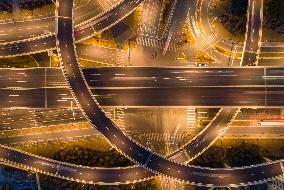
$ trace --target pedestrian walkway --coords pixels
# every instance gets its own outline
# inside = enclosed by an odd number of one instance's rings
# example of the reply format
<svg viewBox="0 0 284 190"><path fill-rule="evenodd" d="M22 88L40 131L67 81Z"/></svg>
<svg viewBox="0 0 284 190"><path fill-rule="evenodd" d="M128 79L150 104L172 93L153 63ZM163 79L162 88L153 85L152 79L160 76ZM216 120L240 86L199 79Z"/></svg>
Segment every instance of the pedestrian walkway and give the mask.
<svg viewBox="0 0 284 190"><path fill-rule="evenodd" d="M211 34L207 36L204 36L200 42L199 44L198 42L198 47L201 51L205 51L210 48L210 47L218 42L218 40L215 36L214 34Z"/></svg>
<svg viewBox="0 0 284 190"><path fill-rule="evenodd" d="M187 107L186 110L186 120L187 132L191 133L195 131L196 119L196 112L195 108L193 108Z"/></svg>
<svg viewBox="0 0 284 190"><path fill-rule="evenodd" d="M117 66L124 66L128 65L129 60L128 62L128 60L129 52L125 50L121 49L116 49L116 53L115 64Z"/></svg>
<svg viewBox="0 0 284 190"><path fill-rule="evenodd" d="M167 142L171 142L172 138L172 134L170 133L145 133L137 135L141 137L141 138L145 138L150 142L154 142L158 141L165 142L163 141ZM177 134L176 137L176 141L178 142L184 139L187 136L184 134Z"/></svg>
<svg viewBox="0 0 284 190"><path fill-rule="evenodd" d="M157 48L162 50L165 46L165 42L161 40L148 37L142 36L140 36L136 38L136 42L138 45L142 45L148 47L152 47ZM177 52L178 52L179 48L178 46L171 43L170 43L168 47L168 51Z"/></svg>
<svg viewBox="0 0 284 190"><path fill-rule="evenodd" d="M115 121L117 125L121 130L125 131L125 108L116 108L115 111L116 109Z"/></svg>

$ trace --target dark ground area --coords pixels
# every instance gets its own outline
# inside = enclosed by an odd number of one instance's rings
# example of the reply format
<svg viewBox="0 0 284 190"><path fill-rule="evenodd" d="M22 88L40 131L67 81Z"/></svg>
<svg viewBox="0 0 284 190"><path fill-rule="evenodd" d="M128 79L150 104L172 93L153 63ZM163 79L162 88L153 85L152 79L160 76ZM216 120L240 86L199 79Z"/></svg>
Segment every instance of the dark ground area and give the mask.
<svg viewBox="0 0 284 190"><path fill-rule="evenodd" d="M223 0L225 7L226 12L222 14L219 18L219 20L224 26L228 31L234 35L238 36L242 36L245 34L246 30L246 25L247 15L246 17L248 2L247 0Z"/></svg>
<svg viewBox="0 0 284 190"><path fill-rule="evenodd" d="M281 35L284 36L284 1L282 0L265 0L264 3L264 27L269 30L276 32L276 33Z"/></svg>
<svg viewBox="0 0 284 190"><path fill-rule="evenodd" d="M19 7L24 9L33 10L33 9L41 7L46 4L51 4L53 3L52 0L28 0L22 1L20 0L19 3ZM12 0L0 0L0 10L5 11L12 12L13 2Z"/></svg>

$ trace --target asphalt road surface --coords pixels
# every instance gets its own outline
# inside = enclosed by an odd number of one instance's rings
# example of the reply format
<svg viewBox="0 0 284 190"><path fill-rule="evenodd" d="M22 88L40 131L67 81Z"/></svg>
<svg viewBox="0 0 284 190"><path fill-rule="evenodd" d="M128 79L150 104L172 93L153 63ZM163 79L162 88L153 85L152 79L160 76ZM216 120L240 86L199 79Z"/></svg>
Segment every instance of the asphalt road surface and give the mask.
<svg viewBox="0 0 284 190"><path fill-rule="evenodd" d="M242 60L241 61L241 65L250 65L255 64L257 65L258 60L258 56L260 49L262 33L262 30L263 0L249 0L248 7L247 29L246 34L244 47Z"/></svg>
<svg viewBox="0 0 284 190"><path fill-rule="evenodd" d="M151 67L121 67L109 68L87 68L83 70L84 75L92 91L102 106L131 106L135 107L146 106L207 106L218 107L225 106L248 107L282 107L284 103L282 100L284 79L284 69L278 68L192 68L177 67L175 68ZM9 107L50 108L69 107L73 99L60 70L56 68L34 68L32 69L4 69L0 70L0 106L4 108Z"/></svg>
<svg viewBox="0 0 284 190"><path fill-rule="evenodd" d="M73 25L71 17L72 11L72 2L67 2L59 1L58 11L57 26L58 27L56 36L58 41L57 43L63 71L70 87L75 100L79 103L81 108L85 115L96 129L100 131L115 147L119 152L144 168L158 174L162 174L172 178L186 181L197 184L204 184L214 186L240 185L258 181L263 184L263 179L267 179L282 174L281 166L281 162L272 163L265 165L231 169L216 169L202 168L179 164L164 158L137 144L119 129L115 125L106 115L100 107L97 101L91 94L88 88L82 72L79 67L73 39Z"/></svg>

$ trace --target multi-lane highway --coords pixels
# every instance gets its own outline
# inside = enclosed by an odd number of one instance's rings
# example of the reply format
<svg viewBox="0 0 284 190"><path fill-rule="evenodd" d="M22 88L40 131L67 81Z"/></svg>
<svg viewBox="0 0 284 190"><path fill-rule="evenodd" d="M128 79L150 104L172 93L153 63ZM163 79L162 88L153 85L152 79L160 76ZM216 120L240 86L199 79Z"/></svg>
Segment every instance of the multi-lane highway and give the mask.
<svg viewBox="0 0 284 190"><path fill-rule="evenodd" d="M47 16L47 17L16 20L5 22L0 23L1 32L0 30L1 39L1 43L6 42L10 42L12 43L17 41L24 40L38 36L49 34L54 34L54 16ZM80 2L80 4L76 5L74 11L74 19L75 25L82 26L86 21L95 19L104 12L100 6L99 2L92 0L87 0L89 1ZM121 1L115 0L111 6L114 7L118 5Z"/></svg>
<svg viewBox="0 0 284 190"><path fill-rule="evenodd" d="M74 98L80 106L82 111L96 129L100 131L109 141L115 148L125 156L144 168L153 172L159 174L184 181L194 184L213 186L237 186L252 183L263 183L265 179L270 179L282 174L282 168L281 161L267 164L241 168L227 169L219 169L199 168L192 166L188 166L176 163L160 156L137 144L124 133L107 117L90 91L79 66L74 44L73 35L72 10L70 10L72 2L62 2L59 0L57 6L58 10L57 25L57 48L59 53L64 75L71 89ZM226 112L233 112L229 108ZM221 175L222 180L219 179Z"/></svg>
<svg viewBox="0 0 284 190"><path fill-rule="evenodd" d="M248 107L282 107L284 103L281 98L283 93L284 78L282 76L284 73L284 69L271 67L271 68L258 67L243 68L239 67L233 68L197 68L175 67L105 67L103 68L84 68L83 72L87 82L91 89L102 106L129 106L133 107L152 106L194 106L198 107L207 106L216 107L225 106ZM0 106L6 107L55 108L64 107L70 107L70 103L73 99L66 84L59 68L33 68L31 69L4 69L0 70Z"/></svg>
<svg viewBox="0 0 284 190"><path fill-rule="evenodd" d="M1 22L0 24L1 32L0 30L1 38L1 43L6 42L11 42L37 37L35 36L45 35L50 33L54 33L54 16L52 16L48 15L48 16L40 18L35 18L19 20L15 20L6 22ZM91 16L93 17L100 13L98 9L95 5L95 1L90 1L87 3L85 3L75 8L75 12L76 16L75 21L76 19L76 23L80 23L86 19L89 19L90 13L92 14Z"/></svg>
<svg viewBox="0 0 284 190"><path fill-rule="evenodd" d="M206 104L215 101L221 97L220 89L230 98L221 100L221 102L226 102L233 99L233 103L238 102L241 106L243 102L235 100L238 94L233 94L236 89L240 89L242 98L251 96L252 105L279 105L279 100L276 102L276 95L281 94L281 88L274 88L271 83L277 87L281 86L281 80L278 80L282 70L270 70L265 68L261 68L256 75L252 75L252 81L257 83L257 85L242 84L228 83L224 81L217 87L212 83L208 79L215 75L236 77L237 75L220 72L204 70L200 72L208 74L207 79L204 83L202 78L197 77L198 84L196 84L186 77L189 72L192 76L195 71L189 71L183 76L179 74L173 78L167 77L160 78L155 76L151 77L147 76L141 79L150 79L145 82L153 85L147 93L152 93L154 96L141 95L141 88L139 84L146 85L140 78L132 75L127 83L123 80L124 73L114 73L113 80L109 80L110 84L107 89L99 83L97 77L104 83L103 75L97 73L89 82L85 80L79 66L74 45L74 41L72 13L73 1L68 1L58 0L56 6L57 14L56 21L56 43L63 69L63 72L74 98L85 115L93 125L97 129L110 141L117 150L143 168L135 167L123 169L111 169L107 170L103 169L85 168L66 164L30 155L4 147L1 148L1 157L2 161L25 168L39 171L46 174L78 181L93 183L105 182L103 183L124 182L140 179L144 179L153 175L143 169L144 168L154 173L185 181L192 184L210 186L239 186L247 184L254 184L261 183L283 174L282 168L282 161L241 168L217 169L203 168L179 164L160 156L137 144L131 139L117 128L101 109L95 97L107 97L104 95L116 95L109 102L115 103L124 106L124 101L129 105L139 105L135 100L145 99L144 103L148 105L149 99L162 99L161 97L170 91L165 91L168 87L161 88L165 83L169 79L183 91L187 91L194 94L192 97L186 97L175 89L175 92L182 95L178 97L171 95L166 96L167 102L171 103L170 99L181 99L180 103L185 104L187 98L200 105L203 101L198 102L194 97L199 97L204 98L201 94L206 93L216 94L213 99L208 99ZM177 161L185 161L190 160L195 157L208 147L221 133L236 115L237 109L228 108L224 108L201 134L171 157ZM124 90L127 97L137 93L136 98L126 100L118 97L117 90L128 87L124 86L129 82L133 85L130 81L136 81L137 86L128 88ZM19 91L27 91L20 86L20 90L13 87L6 86L2 94L7 90L13 90L13 92L5 95L9 97L13 97L13 99L5 99L5 102L11 102L20 96ZM40 89L31 89L38 91L43 91L45 95L37 97L39 99L45 99L44 107L46 107L47 94L52 94L47 86L46 68L45 70L44 83L38 83L45 86ZM79 36L86 33L91 35L94 33L91 22L87 22L87 28L91 24L89 29L84 27L76 34ZM102 27L104 29L111 25L118 22L115 17L103 17L107 25ZM87 82L90 84L94 83L93 91L95 98L88 87ZM117 88L117 79L121 80L121 86ZM17 83L27 83L22 80L17 79ZM61 100L71 100L71 97L65 97ZM37 93L25 93L29 96ZM173 71L174 75L180 71ZM163 100L157 104L162 105ZM34 104L38 104L37 98ZM135 172L136 175L129 176ZM205 92L207 88L211 90ZM62 89L66 90L65 85Z"/></svg>
<svg viewBox="0 0 284 190"><path fill-rule="evenodd" d="M135 0L137 1L130 0L126 0L120 2L115 6L113 8L103 12L104 13L94 16L89 19L85 19L85 21L77 25L75 32L75 36L76 40L80 41L88 38L111 27L116 24L134 11L144 0ZM38 52L42 52L48 50L55 49L55 45L54 27L52 31L47 34L25 39L22 39L15 41L0 43L0 57L7 57L23 55L28 54L33 54ZM89 8L85 9L89 11ZM87 13L90 14L91 11ZM52 24L55 22L51 22Z"/></svg>
<svg viewBox="0 0 284 190"><path fill-rule="evenodd" d="M61 163L55 165L51 160L46 161L42 161L41 158L30 155L25 154L18 152L13 152L13 150L6 149L3 154L4 161L7 161L7 155L13 154L13 158L8 158L10 164L11 161L15 164L21 164L21 167L26 167L27 163L25 163L28 156L30 161L31 160L30 156L35 161L31 163L28 163L29 167L37 168L38 170L40 164L47 167L44 171L41 167L39 170L50 175L54 175L58 177L62 177L73 180L77 179L83 181L90 179L93 181L87 181L90 183L104 182L107 183L110 179L112 183L116 180L119 182L127 180L127 181L131 181L133 177L139 177L138 179L143 179L147 178L147 172L141 172L135 171L136 176L132 176L132 178L128 175L121 176L121 174L125 174L126 171L129 174L133 174L133 168L121 169L117 172L111 171L110 169L98 171L95 172L99 173L103 173L103 175L99 175L94 182L94 175L90 175L89 171L85 171L81 172L74 168L74 166L61 166L65 164ZM213 121L206 129L206 131L217 131L215 137L213 136L209 137L208 135L202 137L204 140L200 143L198 139L193 140L194 144L198 143L197 145L191 148L204 151L203 150L208 147L205 142L209 141L209 143L214 140L219 135L221 130L229 124L226 123L230 122L235 115L236 111L233 109L222 109ZM58 17L58 22L60 26L67 26L72 27L70 16L70 14L64 14L64 11L59 11L59 14L63 14L65 17ZM69 46L65 42L72 42L72 35L69 36L66 36L63 47ZM184 156L188 156L189 153L186 153L187 146L182 148L184 148L183 154L176 156L177 158L185 154ZM70 57L64 57L64 53L67 53L71 55L69 51L59 51L60 56L63 52L63 57L69 59ZM19 162L18 157L18 153L25 158L23 161ZM71 6L71 5L67 3L64 4L60 7L63 7L68 10L68 5ZM83 175L83 179L77 177L78 172ZM218 125L223 124L219 127L215 128L215 125ZM59 50L60 50L60 41L58 41ZM76 59L75 52L72 57ZM81 96L83 101L86 98ZM56 172L52 170L56 167ZM81 81L83 85L84 88L84 81ZM109 176L109 178L105 179L106 176ZM75 50L67 48L67 50ZM68 84L72 86L72 82ZM74 93L78 93L77 89ZM20 74L25 75L25 72ZM60 4L56 5L59 7ZM179 152L177 151L174 155ZM60 21L63 23L61 25ZM69 40L71 36L71 41ZM64 37L64 35L62 36L59 37ZM89 97L92 99L92 96ZM63 62L67 60L63 60ZM194 157L194 153L192 156ZM68 173L65 171L69 171ZM108 174L112 173L112 175ZM71 76L75 77L74 75ZM69 65L72 66L72 64ZM79 168L82 169L82 167Z"/></svg>

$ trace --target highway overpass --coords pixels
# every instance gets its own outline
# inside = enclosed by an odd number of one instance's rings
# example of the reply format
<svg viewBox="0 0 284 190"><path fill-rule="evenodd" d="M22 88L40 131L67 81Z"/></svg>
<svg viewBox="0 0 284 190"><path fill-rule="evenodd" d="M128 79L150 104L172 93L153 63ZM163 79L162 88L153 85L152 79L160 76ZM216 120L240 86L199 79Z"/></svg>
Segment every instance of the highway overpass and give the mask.
<svg viewBox="0 0 284 190"><path fill-rule="evenodd" d="M215 169L198 167L180 164L158 155L139 144L135 142L115 125L102 109L96 99L92 94L82 71L79 65L73 37L72 5L72 1L65 2L62 0L57 0L56 15L57 15L56 22L57 26L56 35L57 42L56 43L59 54L62 70L73 97L86 117L95 128L102 133L105 137L115 148L115 149L134 162L143 168L154 173L189 183L200 185L205 185L210 187L215 186L240 186L248 184L263 183L266 181L283 174L282 167L282 161L261 165L252 166L240 168L226 169ZM231 109L227 109L223 111L230 115L237 112L237 110ZM90 178L86 179L89 176L84 175L84 181L94 182ZM184 152L185 156L187 152L185 148Z"/></svg>
<svg viewBox="0 0 284 190"><path fill-rule="evenodd" d="M127 107L162 106L167 106L178 107L182 106L207 107L284 107L284 69L272 67L245 67L217 68L158 67L105 67L103 68L86 68L82 70L92 91L102 106ZM33 68L29 69L0 69L0 106L4 108L15 107L44 108L49 108L70 107L72 99L69 89L59 68Z"/></svg>

